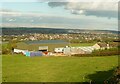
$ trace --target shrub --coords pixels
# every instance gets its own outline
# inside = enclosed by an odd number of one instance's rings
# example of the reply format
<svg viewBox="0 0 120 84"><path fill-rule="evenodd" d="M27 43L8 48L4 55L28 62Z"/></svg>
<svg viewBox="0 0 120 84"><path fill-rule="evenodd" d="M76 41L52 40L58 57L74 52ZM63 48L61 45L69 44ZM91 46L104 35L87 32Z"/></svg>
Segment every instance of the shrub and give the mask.
<svg viewBox="0 0 120 84"><path fill-rule="evenodd" d="M91 56L107 56L116 55L120 55L120 51L119 53L118 49L110 49L106 50L97 50L93 52L90 54L76 54L71 56L81 56L79 57L88 56L86 57Z"/></svg>

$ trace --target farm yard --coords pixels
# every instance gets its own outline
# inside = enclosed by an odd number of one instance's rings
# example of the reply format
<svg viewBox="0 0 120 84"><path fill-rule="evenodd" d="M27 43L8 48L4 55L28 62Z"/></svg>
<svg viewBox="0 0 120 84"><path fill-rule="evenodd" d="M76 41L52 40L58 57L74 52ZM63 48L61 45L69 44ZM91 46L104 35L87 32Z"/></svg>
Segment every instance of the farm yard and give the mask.
<svg viewBox="0 0 120 84"><path fill-rule="evenodd" d="M118 63L118 56L106 56L98 57L51 57L53 56L47 57L26 57L22 55L18 55L14 54L16 55L3 55L2 58L2 81L5 82L87 82L91 81L98 82L102 82L112 75L113 74L113 70L117 67Z"/></svg>

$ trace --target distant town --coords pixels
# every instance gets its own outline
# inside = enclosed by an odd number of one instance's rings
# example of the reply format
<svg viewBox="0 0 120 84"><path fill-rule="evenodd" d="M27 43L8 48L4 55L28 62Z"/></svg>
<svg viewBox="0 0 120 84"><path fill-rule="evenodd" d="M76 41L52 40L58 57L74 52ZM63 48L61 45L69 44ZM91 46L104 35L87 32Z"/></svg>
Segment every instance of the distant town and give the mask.
<svg viewBox="0 0 120 84"><path fill-rule="evenodd" d="M3 42L14 40L17 41L27 41L42 40L57 40L55 39L70 41L68 42L75 43L90 42L105 42L114 41L119 39L119 36L117 31L102 31L98 30L94 31L89 30L85 30L71 29L73 30L67 29L55 29L35 28L36 29L32 28L33 29L29 28L21 28L23 29L17 28L19 29L15 28L2 28L2 36L0 36L0 39L1 37Z"/></svg>

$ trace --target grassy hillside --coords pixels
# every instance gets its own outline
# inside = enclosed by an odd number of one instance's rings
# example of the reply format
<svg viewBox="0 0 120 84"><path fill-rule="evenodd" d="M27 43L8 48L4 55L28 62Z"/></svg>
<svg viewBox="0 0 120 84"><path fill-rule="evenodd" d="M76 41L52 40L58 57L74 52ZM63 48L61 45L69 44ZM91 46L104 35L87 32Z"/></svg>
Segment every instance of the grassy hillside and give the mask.
<svg viewBox="0 0 120 84"><path fill-rule="evenodd" d="M50 51L54 51L55 48L60 47L64 47L68 45L67 43L65 44L58 44L60 43L54 44L32 44L28 45L24 43L20 42L22 43L18 43L17 48L19 49L32 50L38 50L39 48L39 46L48 46L48 50Z"/></svg>
<svg viewBox="0 0 120 84"><path fill-rule="evenodd" d="M3 79L1 80L8 82L45 82L78 82L93 81L102 81L106 79L110 76L112 75L112 70L117 66L117 62L118 58L117 56L97 57L31 57L27 57L20 55L3 55L2 57L3 61L2 59L3 64L2 68L3 72Z"/></svg>
<svg viewBox="0 0 120 84"><path fill-rule="evenodd" d="M96 43L71 43L70 45L74 47L81 46L92 46Z"/></svg>
<svg viewBox="0 0 120 84"><path fill-rule="evenodd" d="M81 46L92 46L96 43L73 43L67 44L69 43L63 44L57 44L59 43L55 44L34 44L28 45L22 42L20 43L18 43L17 48L19 49L23 49L27 50L25 49L30 50L38 50L39 46L48 46L49 50L48 48L49 51L54 51L55 48L68 46L69 45L74 47Z"/></svg>

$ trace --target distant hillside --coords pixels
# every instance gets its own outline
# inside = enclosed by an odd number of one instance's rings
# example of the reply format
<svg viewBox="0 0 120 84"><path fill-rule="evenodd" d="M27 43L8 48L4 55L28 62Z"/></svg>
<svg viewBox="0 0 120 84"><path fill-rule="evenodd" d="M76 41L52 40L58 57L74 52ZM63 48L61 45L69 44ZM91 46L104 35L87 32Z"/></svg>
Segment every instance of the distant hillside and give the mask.
<svg viewBox="0 0 120 84"><path fill-rule="evenodd" d="M2 30L2 34L5 35L18 35L32 33L36 33L51 34L60 34L75 33L81 33L86 32L95 33L93 32L97 33L95 32L100 33L113 33L118 34L118 32L117 31L105 30L90 30L76 29L59 29L55 28L57 29L53 28L29 28L23 27L13 28L3 27ZM119 33L120 35L120 30Z"/></svg>
<svg viewBox="0 0 120 84"><path fill-rule="evenodd" d="M2 28L2 31L3 35L13 35L11 34L17 35L22 34L35 33L41 33L45 34L54 33L52 34L56 33L60 33L58 34L63 33L67 33L67 30L61 29L57 29L43 28L25 28L21 27L23 28Z"/></svg>

